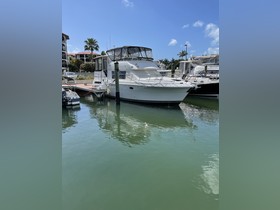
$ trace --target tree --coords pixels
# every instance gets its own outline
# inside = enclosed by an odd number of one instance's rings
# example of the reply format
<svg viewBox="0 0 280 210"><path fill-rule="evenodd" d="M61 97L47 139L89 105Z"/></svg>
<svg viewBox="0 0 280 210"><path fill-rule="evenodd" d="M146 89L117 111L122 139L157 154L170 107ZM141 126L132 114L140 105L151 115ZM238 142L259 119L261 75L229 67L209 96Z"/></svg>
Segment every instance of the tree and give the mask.
<svg viewBox="0 0 280 210"><path fill-rule="evenodd" d="M89 50L91 53L91 62L93 62L93 52L94 50L98 51L99 50L99 46L97 41L96 40L92 38L89 38L83 42L85 42L84 50Z"/></svg>
<svg viewBox="0 0 280 210"><path fill-rule="evenodd" d="M107 52L103 51L102 50L101 55L106 55L106 53Z"/></svg>
<svg viewBox="0 0 280 210"><path fill-rule="evenodd" d="M81 60L74 58L72 59L71 59L69 64L68 65L70 71L73 71L78 72L82 63L83 63Z"/></svg>
<svg viewBox="0 0 280 210"><path fill-rule="evenodd" d="M72 63L69 63L68 66L70 72L78 72L79 70L77 66Z"/></svg>
<svg viewBox="0 0 280 210"><path fill-rule="evenodd" d="M165 59L161 60L163 59L160 60L158 60L166 66L164 67L168 69L168 67L170 64L169 60L166 58Z"/></svg>
<svg viewBox="0 0 280 210"><path fill-rule="evenodd" d="M173 70L177 67L175 67L176 63L176 61L173 57L170 61L170 65L172 71Z"/></svg>
<svg viewBox="0 0 280 210"><path fill-rule="evenodd" d="M84 71L91 72L93 72L95 69L95 63L85 63L81 64L80 68Z"/></svg>
<svg viewBox="0 0 280 210"><path fill-rule="evenodd" d="M180 59L176 59L172 58L169 62L169 60L165 58L165 59L158 60L165 65L166 69L169 69L174 70L178 68L181 60Z"/></svg>
<svg viewBox="0 0 280 210"><path fill-rule="evenodd" d="M186 57L188 53L184 50L183 50L177 54L179 57L179 58L183 58L185 55Z"/></svg>

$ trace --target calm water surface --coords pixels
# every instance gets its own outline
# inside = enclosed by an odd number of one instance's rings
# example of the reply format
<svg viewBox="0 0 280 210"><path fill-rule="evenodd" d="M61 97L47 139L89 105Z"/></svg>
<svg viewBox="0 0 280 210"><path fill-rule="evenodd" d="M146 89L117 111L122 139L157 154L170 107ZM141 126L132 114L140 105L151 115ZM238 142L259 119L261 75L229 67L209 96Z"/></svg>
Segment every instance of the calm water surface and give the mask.
<svg viewBox="0 0 280 210"><path fill-rule="evenodd" d="M90 96L81 100L81 106L77 109L63 109L62 117L63 177L63 209L68 210L195 210L218 210L219 184L219 121L218 100L213 100L189 98L178 106L172 107L147 106L122 102L119 108L116 107L114 100L106 100L99 103Z"/></svg>

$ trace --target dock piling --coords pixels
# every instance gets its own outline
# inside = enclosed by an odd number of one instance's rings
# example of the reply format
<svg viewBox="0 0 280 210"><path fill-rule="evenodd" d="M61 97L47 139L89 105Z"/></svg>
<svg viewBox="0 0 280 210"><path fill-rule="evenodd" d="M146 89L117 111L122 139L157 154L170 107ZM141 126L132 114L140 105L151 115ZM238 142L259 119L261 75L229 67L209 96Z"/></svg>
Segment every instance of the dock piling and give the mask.
<svg viewBox="0 0 280 210"><path fill-rule="evenodd" d="M120 99L119 84L119 63L117 62L113 63L115 64L115 77L116 93L116 104L119 105L120 103Z"/></svg>

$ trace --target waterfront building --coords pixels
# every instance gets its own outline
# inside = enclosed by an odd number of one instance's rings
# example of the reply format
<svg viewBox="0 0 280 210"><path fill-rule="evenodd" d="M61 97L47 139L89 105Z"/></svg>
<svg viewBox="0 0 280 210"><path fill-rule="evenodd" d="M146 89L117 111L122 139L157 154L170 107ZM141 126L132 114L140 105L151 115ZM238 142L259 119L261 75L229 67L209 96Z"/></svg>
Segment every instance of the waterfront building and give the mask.
<svg viewBox="0 0 280 210"><path fill-rule="evenodd" d="M62 72L67 71L68 69L68 65L67 50L67 40L69 40L69 36L63 33L62 34Z"/></svg>
<svg viewBox="0 0 280 210"><path fill-rule="evenodd" d="M83 63L86 63L91 62L91 57L90 59L91 52L80 52L75 54L76 59L83 61ZM98 56L100 55L94 52L92 54L94 59L97 55Z"/></svg>
<svg viewBox="0 0 280 210"><path fill-rule="evenodd" d="M67 53L68 62L70 63L71 61L72 60L76 59L76 54L74 53Z"/></svg>

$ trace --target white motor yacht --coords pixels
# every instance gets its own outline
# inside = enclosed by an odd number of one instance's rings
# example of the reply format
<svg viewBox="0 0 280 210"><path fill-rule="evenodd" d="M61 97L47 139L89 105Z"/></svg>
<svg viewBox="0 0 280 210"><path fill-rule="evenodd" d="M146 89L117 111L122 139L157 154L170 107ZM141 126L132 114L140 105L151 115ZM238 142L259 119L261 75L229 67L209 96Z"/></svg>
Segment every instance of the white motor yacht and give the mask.
<svg viewBox="0 0 280 210"><path fill-rule="evenodd" d="M213 98L219 98L219 55L211 55L209 56L198 56L184 61L180 61L179 69L185 80L195 85L195 88L190 91L189 96L195 96Z"/></svg>
<svg viewBox="0 0 280 210"><path fill-rule="evenodd" d="M183 79L173 78L163 76L158 72L159 68L157 64L153 60L151 48L136 46L126 46L107 50L105 55L94 58L95 68L93 84L95 88L99 87L106 88L106 94L111 97L116 97L115 66L118 65L119 69L119 91L120 99L130 101L148 103L157 103L174 104L182 102L189 92L195 86L188 82L184 81Z"/></svg>

